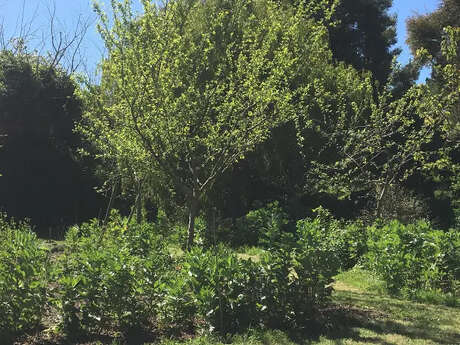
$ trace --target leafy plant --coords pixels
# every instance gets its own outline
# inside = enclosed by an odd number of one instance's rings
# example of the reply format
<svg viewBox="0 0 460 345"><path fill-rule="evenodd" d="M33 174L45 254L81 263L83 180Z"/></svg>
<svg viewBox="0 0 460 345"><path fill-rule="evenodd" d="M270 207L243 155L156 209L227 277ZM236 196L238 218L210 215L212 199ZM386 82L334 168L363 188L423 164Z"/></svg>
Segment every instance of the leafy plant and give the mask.
<svg viewBox="0 0 460 345"><path fill-rule="evenodd" d="M60 286L60 302L64 328L69 331L82 331L90 332L103 328L120 330L125 333L137 330L147 325L155 319L164 284L163 276L170 266L170 258L161 238L154 234L154 229L149 224L126 224L126 220L114 214L106 226L101 226L95 221L71 228L66 236L66 249L60 264L59 282Z"/></svg>
<svg viewBox="0 0 460 345"><path fill-rule="evenodd" d="M236 226L232 240L232 245L258 245L267 248L273 246L280 245L284 242L289 242L290 238L292 241L292 235L287 230L287 226L289 222L288 216L281 208L278 202L274 202L269 204L265 207L250 211L248 214L241 218L237 219Z"/></svg>
<svg viewBox="0 0 460 345"><path fill-rule="evenodd" d="M401 293L410 297L414 297L420 289L425 290L442 290L446 292L453 292L457 289L459 274L459 233L455 231L447 232L432 229L429 223L425 221L405 225L397 221L393 221L388 224L376 224L368 228L368 251L366 255L367 265L381 276L387 283L390 293Z"/></svg>
<svg viewBox="0 0 460 345"><path fill-rule="evenodd" d="M321 247L331 253L331 257L338 262L340 269L345 270L352 268L359 260L366 250L366 232L364 224L360 220L352 221L345 221L334 218L330 212L322 207L319 207L313 210L316 218L302 220L297 224L299 233L303 236L308 236L308 241L310 241L310 245Z"/></svg>
<svg viewBox="0 0 460 345"><path fill-rule="evenodd" d="M48 257L46 249L41 246L39 241L27 223L18 223L7 219L5 214L0 214L0 332L0 339L8 339L32 329L39 324L46 301L46 290L48 274Z"/></svg>
<svg viewBox="0 0 460 345"><path fill-rule="evenodd" d="M204 250L200 248L195 248L186 254L180 265L181 275L174 284L173 297L169 297L169 303L174 303L173 308L176 312L175 319L193 323L197 317L206 323L208 329L215 329L223 334L240 330L257 325L259 320L258 311L262 306L260 302L260 289L257 285L257 278L261 271L258 265L249 260L241 260L231 250L221 245L211 250ZM177 300L183 302L182 307L178 309Z"/></svg>
<svg viewBox="0 0 460 345"><path fill-rule="evenodd" d="M305 327L307 322L313 318L319 306L327 302L332 290L330 285L340 266L340 253L337 243L332 235L323 229L322 223L319 218L313 221L308 219L299 222L297 227L296 242L292 238L277 245L273 245L258 258L258 262L239 258L235 252L221 245L209 250L196 248L185 254L166 296L165 315L169 315L171 324L186 323L188 327L197 326L200 321L205 323L207 329L214 329L223 334L238 332L248 328L263 325L274 327L297 328Z"/></svg>

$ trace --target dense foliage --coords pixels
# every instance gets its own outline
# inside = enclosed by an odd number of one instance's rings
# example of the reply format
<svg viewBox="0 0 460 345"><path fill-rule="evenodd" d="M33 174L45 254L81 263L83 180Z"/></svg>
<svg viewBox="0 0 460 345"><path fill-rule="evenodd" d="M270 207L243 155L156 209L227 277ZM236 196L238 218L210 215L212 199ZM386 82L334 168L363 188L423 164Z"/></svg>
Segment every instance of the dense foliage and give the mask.
<svg viewBox="0 0 460 345"><path fill-rule="evenodd" d="M132 224L114 214L106 225L100 226L97 220L70 228L66 237L66 249L59 263L58 281L59 285L57 297L61 309L64 329L72 334L95 331L104 328L119 330L126 334L141 331L144 327L151 326L152 318L157 314L165 271L170 269L170 260L164 244L151 226L144 224Z"/></svg>
<svg viewBox="0 0 460 345"><path fill-rule="evenodd" d="M94 7L108 55L100 62L100 78L95 82L66 73L57 62L27 51L24 41L15 39L16 50L0 50L0 209L19 219L30 217L40 235L71 224L62 243L40 240L27 223L13 221L0 214L0 343L37 330L44 315L49 335L87 338L97 334L141 343L144 335L188 338L206 332L229 339L233 334L259 328L309 332L320 318L329 328L329 311L339 306L329 304L337 274L370 275L384 294L457 305L460 282L460 86L458 9L457 1L443 0L435 13L409 19L409 41L416 59L405 67L394 63L395 18L388 13L392 0L281 0L172 0L161 3L143 0L140 14L129 1L111 0L110 18L96 1ZM104 210L92 187L94 181L85 165L103 180L99 190L108 193ZM431 65L432 77L426 84L414 84L421 66ZM82 219L98 215L98 219L82 223Z"/></svg>
<svg viewBox="0 0 460 345"><path fill-rule="evenodd" d="M405 225L393 220L390 224L377 224L367 228L367 246L368 250L365 256L367 265L374 270L387 282L389 290L394 293L400 292L411 297L415 296L416 292L420 290L439 290L452 293L456 296L458 292L460 277L460 235L458 231L445 232L433 229L427 221L420 221L416 223Z"/></svg>
<svg viewBox="0 0 460 345"><path fill-rule="evenodd" d="M74 94L77 86L72 77L59 68L53 67L47 59L24 51L14 52L1 50L0 55L0 142L1 146L0 155L1 166L0 191L0 209L17 219L29 218L38 229L41 235L49 235L48 229L62 227L96 216L98 203L97 196L92 187L93 181L90 171L83 169L76 156L76 151L81 143L80 139L73 131L74 125L81 116L81 102Z"/></svg>
<svg viewBox="0 0 460 345"><path fill-rule="evenodd" d="M434 12L423 15L415 15L407 21L407 27L408 37L407 41L415 57L418 49L423 48L427 50L431 56L431 59L424 59L424 62L434 61L441 64L446 62L445 57L443 57L441 46L443 39L443 31L445 27L460 27L460 4L455 0L441 0L438 7Z"/></svg>
<svg viewBox="0 0 460 345"><path fill-rule="evenodd" d="M88 103L82 132L99 149L101 157L118 162L120 174L129 173L143 181L153 174L156 182L161 181L180 195L188 210L189 224L188 247L193 244L195 219L212 187L222 174L269 137L272 129L292 118L300 108L308 118L308 100L313 97L316 81L320 80L324 66L333 63L328 47L326 26L314 18L319 9L326 17L331 16L326 1L313 1L306 6L295 8L272 1L215 0L211 1L173 1L163 9L144 1L144 14L141 19L135 19L129 5L115 4L113 27L102 12L101 32L109 52L109 58L103 62L101 85L85 93ZM213 23L204 25L206 19L213 18Z"/></svg>
<svg viewBox="0 0 460 345"><path fill-rule="evenodd" d="M263 324L279 327L305 327L307 321L313 317L318 307L327 301L331 291L332 276L338 272L340 258L331 237L326 240L320 227L306 220L298 224L298 242L290 242L282 248L272 248L256 262L239 258L234 251L221 245L209 250L196 248L173 259L166 250L166 243L154 233L154 228L145 224L127 224L126 219L114 216L105 226L99 226L96 221L70 229L66 238L66 249L59 263L58 275L59 285L56 294L62 313L64 329L71 333L90 332L102 328L119 330L128 335L152 325L156 320L163 329L214 329L222 334L232 333Z"/></svg>
<svg viewBox="0 0 460 345"><path fill-rule="evenodd" d="M331 233L325 233L317 221L305 220L298 223L296 235L297 241L290 239L281 245L271 247L255 262L250 259L239 258L235 252L221 245L209 250L197 248L185 254L179 263L179 273L169 291L171 295L166 297L170 306L168 315L174 315L172 323L186 320L190 326L198 318L204 320L210 329L215 329L223 334L235 332L260 325L267 325L273 327L285 327L295 329L306 327L309 320L313 318L318 308L328 301L331 291L332 276L337 273L340 265L340 253Z"/></svg>
<svg viewBox="0 0 460 345"><path fill-rule="evenodd" d="M399 54L399 49L392 49L392 45L396 44L396 18L389 13L393 0L341 0L334 14L333 19L337 21L337 25L330 30L330 42L332 50L336 59L343 61L359 70L366 70L371 71L376 81L378 81L381 88L385 85L390 72L393 58Z"/></svg>

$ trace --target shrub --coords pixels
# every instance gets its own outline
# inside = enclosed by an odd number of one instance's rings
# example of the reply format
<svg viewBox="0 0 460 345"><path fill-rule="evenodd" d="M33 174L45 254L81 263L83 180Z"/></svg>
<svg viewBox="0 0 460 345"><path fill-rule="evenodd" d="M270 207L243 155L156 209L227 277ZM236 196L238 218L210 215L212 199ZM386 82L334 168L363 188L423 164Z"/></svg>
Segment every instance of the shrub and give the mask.
<svg viewBox="0 0 460 345"><path fill-rule="evenodd" d="M405 225L397 221L393 221L388 224L376 224L368 228L368 251L366 255L367 265L381 276L387 283L389 291L393 293L401 293L410 297L414 297L420 289L425 290L441 290L445 292L454 291L458 278L460 238L459 233L453 231L446 233L442 231L432 229L429 223L422 221L416 223Z"/></svg>
<svg viewBox="0 0 460 345"><path fill-rule="evenodd" d="M273 202L262 208L251 211L244 217L237 219L235 237L232 241L234 245L259 245L266 248L288 242L292 240L292 235L286 229L289 222L287 214L281 209L278 202Z"/></svg>
<svg viewBox="0 0 460 345"><path fill-rule="evenodd" d="M318 307L328 302L332 291L331 285L333 276L337 273L340 266L340 253L338 243L339 239L334 236L335 232L329 232L330 228L325 228L324 218L318 217L314 220L306 219L298 221L295 236L296 242L287 241L284 245L271 247L266 255L262 256L260 264L262 270L258 277L258 287L262 290L259 294L262 306L260 309L262 322L272 327L297 328L305 327L307 323L315 317Z"/></svg>
<svg viewBox="0 0 460 345"><path fill-rule="evenodd" d="M101 226L95 221L71 228L66 237L66 249L60 264L59 280L61 293L59 297L60 301L64 327L68 332L83 331L89 332L101 329L118 329L125 333L141 328L153 320L157 312L157 306L161 298L164 283L163 278L170 265L170 257L161 239L156 235L151 225L145 224L126 224L125 220L114 214L106 226Z"/></svg>
<svg viewBox="0 0 460 345"><path fill-rule="evenodd" d="M5 215L0 214L0 339L8 339L33 328L39 324L46 301L46 291L48 272L48 258L47 251L40 244L39 240L26 223L17 223L7 220Z"/></svg>
<svg viewBox="0 0 460 345"><path fill-rule="evenodd" d="M273 246L261 256L258 263L240 258L231 250L221 245L211 250L195 248L183 257L175 279L171 281L165 301L163 317L172 324L186 324L191 328L202 320L208 329L215 329L223 334L238 332L248 328L265 324L273 327L300 328L313 318L319 306L328 301L332 290L330 286L333 276L337 273L340 263L340 256L332 236L323 228L320 220L307 220L298 222L297 242L287 241L282 245Z"/></svg>
<svg viewBox="0 0 460 345"><path fill-rule="evenodd" d="M173 281L166 298L165 317L173 323L191 325L203 320L210 330L214 329L223 334L238 331L258 324L258 310L261 306L258 300L260 289L257 285L257 278L261 272L257 265L251 261L239 259L235 253L229 249L220 245L211 250L204 250L198 247L193 248L190 252L186 253L180 265L180 271Z"/></svg>
<svg viewBox="0 0 460 345"><path fill-rule="evenodd" d="M317 216L313 219L308 219L302 220L297 224L304 230L298 232L306 236L305 231L312 232L308 235L309 241L312 241L313 245L323 246L338 263L341 270L347 270L355 266L366 250L366 232L364 224L360 221L344 221L336 219L331 215L329 211L321 207L312 210Z"/></svg>

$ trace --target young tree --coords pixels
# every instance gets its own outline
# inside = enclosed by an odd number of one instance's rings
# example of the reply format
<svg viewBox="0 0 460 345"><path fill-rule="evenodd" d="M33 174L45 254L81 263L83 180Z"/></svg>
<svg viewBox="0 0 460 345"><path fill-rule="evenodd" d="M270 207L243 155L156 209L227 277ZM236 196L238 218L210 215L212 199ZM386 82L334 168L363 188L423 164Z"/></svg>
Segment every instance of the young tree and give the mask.
<svg viewBox="0 0 460 345"><path fill-rule="evenodd" d="M360 100L363 94L359 92L363 78L350 68L339 65L342 61L360 71L370 71L378 87L374 84L375 94L385 86L390 73L392 60L399 50L391 48L396 41L395 17L390 15L392 0L343 0L333 4L334 10L331 19L332 23L328 23L327 14L317 12L315 18L325 21L329 32L329 43L335 63L327 62L315 81L317 93L307 101L311 106L308 116L315 124L302 132L307 139L303 142L300 152L297 145L295 124L292 120L273 131L269 139L259 146L244 159L227 172L210 198L209 203L217 207L220 216L235 218L247 213L258 202L264 204L275 200L281 201L292 217L304 217L306 211L316 207L321 203L329 208L339 210L341 216L351 216L352 210L344 204L357 208L351 203L328 196L324 198L311 187L312 180L304 177L310 168L309 160L317 160L319 155L325 155L320 149L329 135L320 128L335 123L344 109L348 112L344 117L355 117L350 106L353 102L365 105L367 100ZM406 91L418 77L417 68L409 64L395 73L393 93L395 97ZM308 3L296 0L287 0L295 6ZM312 76L308 75L305 84L312 84ZM329 148L328 157L332 159L334 149Z"/></svg>
<svg viewBox="0 0 460 345"><path fill-rule="evenodd" d="M460 224L460 97L460 61L459 57L460 37L460 27L445 27L441 45L440 58L436 59L430 55L427 49L419 49L416 54L424 61L442 61L433 65L433 71L436 81L425 86L425 94L419 110L427 116L430 122L438 123L437 129L440 133L438 143L438 150L432 152L429 158L425 160L423 168L433 179L441 185L437 194L450 200L454 213L456 225Z"/></svg>
<svg viewBox="0 0 460 345"><path fill-rule="evenodd" d="M149 169L163 183L172 185L177 193L183 195L188 209L188 230L187 247L193 246L194 237L194 223L204 197L222 173L269 136L271 130L294 115L300 92L309 86L298 82L304 76L321 69L324 63L330 60L325 26L312 19L312 11L320 5L327 11L327 1L311 1L310 5L296 11L289 6L270 0L251 0L169 1L163 8L144 0L142 16L134 16L128 1L120 3L112 1L114 17L111 22L96 6L101 18L101 30L109 55L102 63L102 78L100 87L91 89L87 96L86 125L82 131L99 149L102 155L126 162L141 174L150 175Z"/></svg>

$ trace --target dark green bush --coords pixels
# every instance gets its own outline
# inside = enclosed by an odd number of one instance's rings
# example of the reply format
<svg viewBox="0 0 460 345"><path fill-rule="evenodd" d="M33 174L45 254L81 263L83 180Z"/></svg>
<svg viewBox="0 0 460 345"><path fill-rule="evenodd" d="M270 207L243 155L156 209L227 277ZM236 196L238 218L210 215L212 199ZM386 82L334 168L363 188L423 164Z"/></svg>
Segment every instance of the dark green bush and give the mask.
<svg viewBox="0 0 460 345"><path fill-rule="evenodd" d="M278 202L273 202L262 208L251 211L245 216L238 219L237 218L231 242L234 246L249 245L257 245L266 248L288 242L292 239L292 235L287 230L287 226L289 222L288 216L281 208Z"/></svg>
<svg viewBox="0 0 460 345"><path fill-rule="evenodd" d="M457 231L445 232L432 229L429 223L422 221L416 223L405 225L397 221L393 221L388 224L376 224L368 228L368 251L366 255L367 265L381 276L387 283L389 291L393 293L401 293L413 298L421 290L439 290L456 293L456 289L458 284L460 259L459 251L460 245L460 235Z"/></svg>
<svg viewBox="0 0 460 345"><path fill-rule="evenodd" d="M47 250L41 246L40 242L27 224L23 223L17 223L7 220L5 215L0 214L0 339L5 340L32 329L39 324L46 301L46 291L48 272L48 259Z"/></svg>
<svg viewBox="0 0 460 345"><path fill-rule="evenodd" d="M127 224L125 220L114 214L106 226L101 226L95 221L71 228L66 237L66 248L60 264L59 280L60 288L60 301L64 328L70 332L83 331L87 332L96 331L102 328L119 330L125 333L140 329L153 321L157 313L158 305L162 298L165 272L170 269L170 258L162 240L157 235L150 224Z"/></svg>

